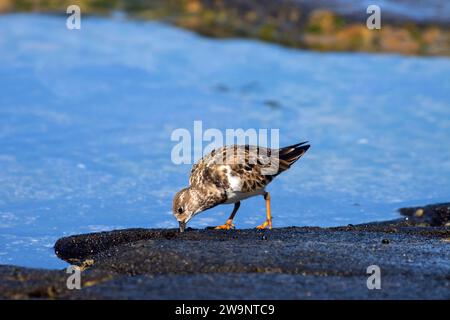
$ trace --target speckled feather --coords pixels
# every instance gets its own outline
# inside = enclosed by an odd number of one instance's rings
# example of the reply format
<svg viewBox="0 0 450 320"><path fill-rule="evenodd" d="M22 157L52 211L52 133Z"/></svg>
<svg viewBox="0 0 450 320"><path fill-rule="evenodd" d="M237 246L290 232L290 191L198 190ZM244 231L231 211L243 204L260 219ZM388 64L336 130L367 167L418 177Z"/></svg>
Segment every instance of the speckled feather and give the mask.
<svg viewBox="0 0 450 320"><path fill-rule="evenodd" d="M209 195L203 199L208 207L223 203L233 203L252 196L264 193L266 187L273 179L277 175L286 170L308 150L309 146L304 143L294 145L284 148L278 150L246 145L238 145L226 146L213 151L204 157L197 163L192 168L189 181L191 188L202 190L202 192Z"/></svg>

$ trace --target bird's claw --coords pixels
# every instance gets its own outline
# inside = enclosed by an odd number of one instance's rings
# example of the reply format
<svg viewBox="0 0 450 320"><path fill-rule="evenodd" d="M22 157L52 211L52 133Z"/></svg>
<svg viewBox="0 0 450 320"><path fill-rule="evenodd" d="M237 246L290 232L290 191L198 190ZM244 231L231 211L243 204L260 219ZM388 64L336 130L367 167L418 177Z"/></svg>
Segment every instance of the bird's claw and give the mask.
<svg viewBox="0 0 450 320"><path fill-rule="evenodd" d="M231 222L228 221L224 224L216 227L213 229L220 230L226 230L235 229L235 225Z"/></svg>
<svg viewBox="0 0 450 320"><path fill-rule="evenodd" d="M272 220L266 220L264 223L256 227L256 229L262 230L268 228L268 229L272 229Z"/></svg>

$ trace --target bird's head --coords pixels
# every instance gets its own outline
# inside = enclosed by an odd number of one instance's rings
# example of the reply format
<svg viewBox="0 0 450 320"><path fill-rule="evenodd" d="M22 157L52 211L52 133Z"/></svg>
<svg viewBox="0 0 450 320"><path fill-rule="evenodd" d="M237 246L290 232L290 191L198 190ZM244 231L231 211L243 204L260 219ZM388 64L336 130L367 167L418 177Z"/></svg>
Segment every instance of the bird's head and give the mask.
<svg viewBox="0 0 450 320"><path fill-rule="evenodd" d="M199 197L197 192L191 188L185 188L175 194L173 201L173 213L175 217L179 223L180 232L184 232L187 222L196 214L203 210L199 201Z"/></svg>

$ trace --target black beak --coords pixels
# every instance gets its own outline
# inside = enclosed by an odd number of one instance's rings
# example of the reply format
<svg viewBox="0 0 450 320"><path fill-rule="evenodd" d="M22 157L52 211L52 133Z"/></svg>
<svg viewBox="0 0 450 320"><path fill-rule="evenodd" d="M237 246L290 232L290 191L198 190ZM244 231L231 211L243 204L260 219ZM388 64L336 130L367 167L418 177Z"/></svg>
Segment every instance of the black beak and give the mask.
<svg viewBox="0 0 450 320"><path fill-rule="evenodd" d="M183 233L185 231L186 223L184 222L179 221L179 227L180 233Z"/></svg>

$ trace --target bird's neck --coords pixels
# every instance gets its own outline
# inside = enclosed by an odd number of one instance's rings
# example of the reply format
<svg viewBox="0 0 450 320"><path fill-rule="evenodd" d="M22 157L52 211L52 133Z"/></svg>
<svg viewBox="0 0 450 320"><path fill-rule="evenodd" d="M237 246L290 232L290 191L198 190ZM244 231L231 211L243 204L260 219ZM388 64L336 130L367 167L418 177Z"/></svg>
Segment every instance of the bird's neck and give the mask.
<svg viewBox="0 0 450 320"><path fill-rule="evenodd" d="M194 200L198 203L198 207L200 208L200 212L211 208L221 203L221 199L219 194L217 194L211 190L209 190L206 188L191 188L190 192Z"/></svg>

